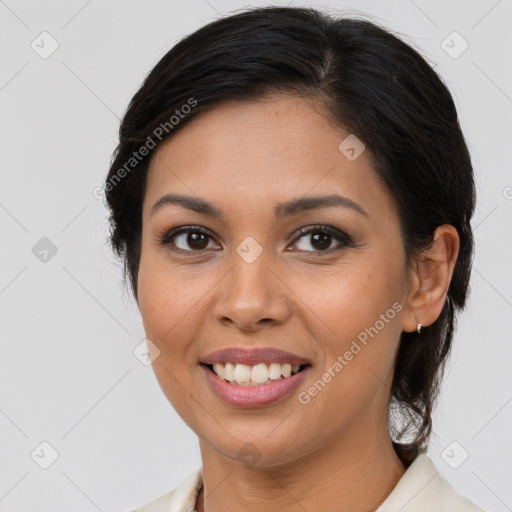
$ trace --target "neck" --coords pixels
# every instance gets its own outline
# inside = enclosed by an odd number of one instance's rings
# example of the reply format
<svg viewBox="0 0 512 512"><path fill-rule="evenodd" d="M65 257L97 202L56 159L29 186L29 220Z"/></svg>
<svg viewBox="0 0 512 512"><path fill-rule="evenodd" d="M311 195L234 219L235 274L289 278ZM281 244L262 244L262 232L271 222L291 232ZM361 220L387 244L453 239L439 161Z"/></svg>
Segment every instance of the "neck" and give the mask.
<svg viewBox="0 0 512 512"><path fill-rule="evenodd" d="M196 505L197 512L233 512L241 510L249 512L261 512L279 508L292 512L318 512L332 509L341 510L360 512L377 509L396 486L406 469L396 454L387 430L376 432L374 425L362 430L359 424L357 432L344 435L340 441L325 446L300 458L283 464L247 467L239 461L224 457L210 445L201 440L200 444L203 467L204 483Z"/></svg>

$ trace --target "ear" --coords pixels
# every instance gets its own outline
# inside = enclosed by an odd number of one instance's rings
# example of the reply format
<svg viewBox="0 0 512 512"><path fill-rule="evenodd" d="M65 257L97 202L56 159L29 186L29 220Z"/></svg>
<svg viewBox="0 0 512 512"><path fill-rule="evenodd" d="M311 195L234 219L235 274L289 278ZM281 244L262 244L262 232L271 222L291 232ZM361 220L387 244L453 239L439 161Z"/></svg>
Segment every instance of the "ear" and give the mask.
<svg viewBox="0 0 512 512"><path fill-rule="evenodd" d="M457 258L459 249L459 238L457 230L452 225L444 224L437 228L431 245L417 258L412 263L409 275L409 285L408 296L404 314L402 318L402 330L406 332L416 331L419 322L423 326L428 326L435 322L441 313L443 308Z"/></svg>

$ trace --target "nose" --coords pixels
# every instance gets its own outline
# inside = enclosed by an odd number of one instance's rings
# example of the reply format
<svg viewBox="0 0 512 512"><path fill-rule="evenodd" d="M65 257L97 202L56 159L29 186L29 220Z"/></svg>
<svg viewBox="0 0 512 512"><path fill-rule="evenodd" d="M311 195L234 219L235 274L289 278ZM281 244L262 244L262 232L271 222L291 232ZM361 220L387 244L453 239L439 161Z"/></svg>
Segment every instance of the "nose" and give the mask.
<svg viewBox="0 0 512 512"><path fill-rule="evenodd" d="M263 252L255 261L248 263L236 254L231 269L221 285L219 296L215 302L214 311L215 318L225 325L230 325L244 331L255 332L271 325L278 325L284 323L291 315L290 300L286 290L288 290L277 270L272 268Z"/></svg>

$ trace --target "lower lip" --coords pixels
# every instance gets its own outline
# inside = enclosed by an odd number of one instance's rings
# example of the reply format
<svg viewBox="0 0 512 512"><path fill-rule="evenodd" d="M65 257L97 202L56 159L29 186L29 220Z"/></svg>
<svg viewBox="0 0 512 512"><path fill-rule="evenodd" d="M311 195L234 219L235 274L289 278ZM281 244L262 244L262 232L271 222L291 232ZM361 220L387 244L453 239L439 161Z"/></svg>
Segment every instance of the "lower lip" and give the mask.
<svg viewBox="0 0 512 512"><path fill-rule="evenodd" d="M201 364L203 370L210 385L213 389L223 400L232 405L243 407L260 407L272 404L290 395L303 381L311 366L306 366L303 370L296 374L286 378L277 379L269 384L250 386L238 385L232 384L222 379L205 365Z"/></svg>

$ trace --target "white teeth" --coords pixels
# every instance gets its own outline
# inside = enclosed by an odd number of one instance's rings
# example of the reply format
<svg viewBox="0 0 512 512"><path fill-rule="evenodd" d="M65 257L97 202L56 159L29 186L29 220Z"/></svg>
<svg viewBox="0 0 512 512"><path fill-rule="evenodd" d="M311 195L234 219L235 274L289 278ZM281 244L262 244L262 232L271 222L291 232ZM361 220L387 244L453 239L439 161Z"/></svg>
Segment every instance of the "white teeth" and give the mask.
<svg viewBox="0 0 512 512"><path fill-rule="evenodd" d="M213 366L213 371L221 378L230 382L242 385L262 385L278 379L289 377L298 373L300 366L296 365L275 363L268 365L262 363L252 366L241 364L228 363L224 364L216 362Z"/></svg>
<svg viewBox="0 0 512 512"><path fill-rule="evenodd" d="M289 377L291 374L292 369L292 365L290 364L283 364L281 368L281 373L284 378Z"/></svg>
<svg viewBox="0 0 512 512"><path fill-rule="evenodd" d="M251 374L251 378L252 382L256 382L257 383L262 384L268 380L268 370L266 365L262 363L252 367Z"/></svg>
<svg viewBox="0 0 512 512"><path fill-rule="evenodd" d="M224 370L225 370L224 377L222 377L226 380L233 381L234 379L234 371L235 365L231 363L226 363L226 365L224 365ZM223 366L223 365L219 363L219 366ZM215 372L215 368L214 366L214 370Z"/></svg>
<svg viewBox="0 0 512 512"><path fill-rule="evenodd" d="M247 365L241 364L236 364L234 371L234 380L239 384L248 384L251 380L251 367Z"/></svg>
<svg viewBox="0 0 512 512"><path fill-rule="evenodd" d="M213 365L213 369L216 374L223 379L226 379L226 375L225 377L226 372L225 367L221 364L217 363Z"/></svg>
<svg viewBox="0 0 512 512"><path fill-rule="evenodd" d="M273 380L281 378L281 364L277 363L271 363L269 367L269 378Z"/></svg>

